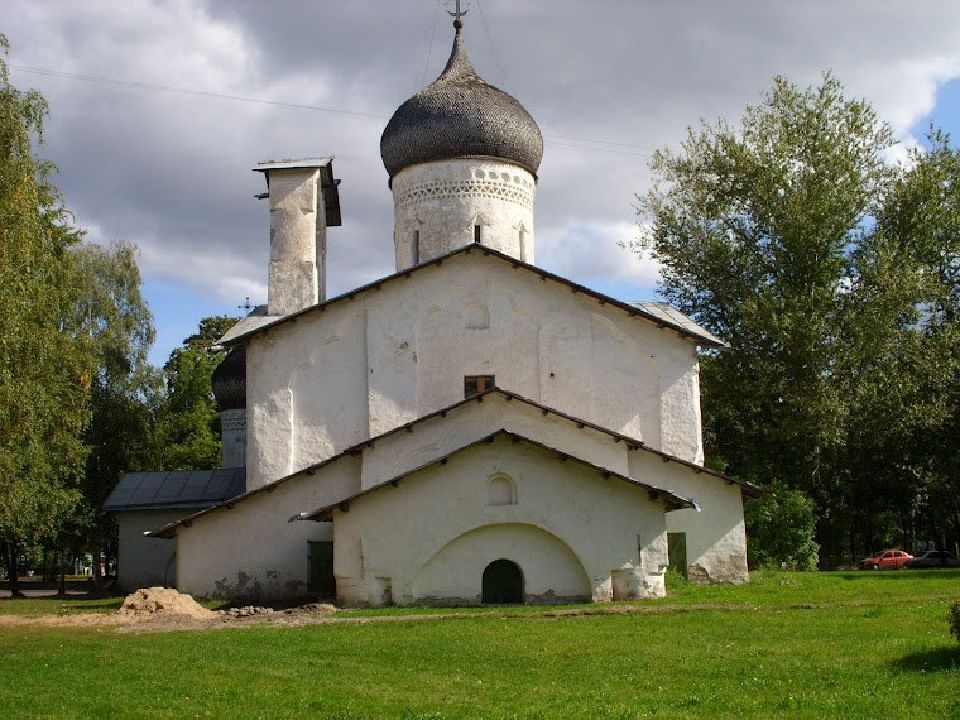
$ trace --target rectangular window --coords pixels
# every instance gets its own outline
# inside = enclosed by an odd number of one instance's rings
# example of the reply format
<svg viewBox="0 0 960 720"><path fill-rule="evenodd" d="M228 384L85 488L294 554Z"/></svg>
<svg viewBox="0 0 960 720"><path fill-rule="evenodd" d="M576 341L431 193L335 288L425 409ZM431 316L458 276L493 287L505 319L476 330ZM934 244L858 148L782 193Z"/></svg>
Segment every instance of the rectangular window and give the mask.
<svg viewBox="0 0 960 720"><path fill-rule="evenodd" d="M482 229L481 231L482 226L479 224L474 225L474 241L477 245L481 243L481 235Z"/></svg>
<svg viewBox="0 0 960 720"><path fill-rule="evenodd" d="M525 231L521 229L519 232L519 253L520 259L523 263L527 261L526 253L525 240Z"/></svg>
<svg viewBox="0 0 960 720"><path fill-rule="evenodd" d="M411 253L412 265L415 266L419 264L419 256L420 234L419 230L413 230L411 237Z"/></svg>
<svg viewBox="0 0 960 720"><path fill-rule="evenodd" d="M494 375L474 375L464 377L464 397L468 398L494 388Z"/></svg>

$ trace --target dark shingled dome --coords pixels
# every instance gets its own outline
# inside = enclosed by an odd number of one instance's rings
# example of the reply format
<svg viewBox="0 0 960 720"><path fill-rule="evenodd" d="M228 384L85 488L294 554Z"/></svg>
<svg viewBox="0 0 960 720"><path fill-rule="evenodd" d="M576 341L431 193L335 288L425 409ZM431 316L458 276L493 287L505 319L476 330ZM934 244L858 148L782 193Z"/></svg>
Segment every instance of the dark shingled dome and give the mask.
<svg viewBox="0 0 960 720"><path fill-rule="evenodd" d="M513 162L536 176L543 152L542 135L534 119L515 98L482 80L477 74L464 51L461 34L458 28L448 63L438 79L402 104L392 116L381 137L381 157L391 179L403 168L426 162L474 156L486 156Z"/></svg>
<svg viewBox="0 0 960 720"><path fill-rule="evenodd" d="M246 408L245 367L245 350L242 346L230 351L227 355L214 370L212 376L212 387L216 400L218 411L241 409Z"/></svg>

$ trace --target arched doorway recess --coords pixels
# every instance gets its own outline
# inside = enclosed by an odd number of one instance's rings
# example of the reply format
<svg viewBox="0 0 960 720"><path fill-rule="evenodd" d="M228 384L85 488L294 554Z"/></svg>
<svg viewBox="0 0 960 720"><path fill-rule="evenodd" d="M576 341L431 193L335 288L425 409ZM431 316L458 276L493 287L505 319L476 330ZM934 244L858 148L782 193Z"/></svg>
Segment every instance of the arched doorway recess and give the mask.
<svg viewBox="0 0 960 720"><path fill-rule="evenodd" d="M502 558L488 564L482 574L482 603L487 604L522 604L524 600L524 583L522 570L515 562Z"/></svg>

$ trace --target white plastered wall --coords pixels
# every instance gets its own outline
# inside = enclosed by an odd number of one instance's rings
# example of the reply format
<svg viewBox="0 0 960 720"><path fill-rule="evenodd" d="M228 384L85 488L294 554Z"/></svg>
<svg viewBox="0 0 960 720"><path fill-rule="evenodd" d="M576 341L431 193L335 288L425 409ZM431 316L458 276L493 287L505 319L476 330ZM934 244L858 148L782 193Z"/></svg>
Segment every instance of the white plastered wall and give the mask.
<svg viewBox="0 0 960 720"><path fill-rule="evenodd" d="M688 555L693 580L746 580L745 547L739 486L728 486L724 480L660 458L570 420L542 412L535 406L494 393L418 423L410 432L401 430L362 447L358 456L347 455L309 474L303 473L282 483L275 491L261 493L201 517L179 531L182 551L180 589L202 596L285 598L302 594L306 583L306 541L330 539L330 525L307 522L287 522L292 515L336 503L357 491L386 483L392 478L425 465L503 428L604 468L700 502L703 511L672 511L665 516L667 530L688 532ZM601 483L590 486L591 497L581 503L602 513L614 483ZM442 506L442 496L429 516L456 515L462 505ZM433 532L433 524L420 515L420 530L429 538ZM375 581L364 590L369 602L381 590ZM503 515L503 524L516 524L516 516ZM469 545L459 543L451 551L463 552ZM394 489L384 488L384 497L393 497ZM556 497L567 497L561 488ZM554 512L547 503L541 509Z"/></svg>
<svg viewBox="0 0 960 720"><path fill-rule="evenodd" d="M360 458L346 455L314 476L304 476L281 484L273 490L249 497L229 508L218 509L177 530L177 588L196 597L218 597L259 601L284 600L307 595L308 559L307 542L331 540L329 526L308 521L289 521L293 517L346 497L358 489Z"/></svg>
<svg viewBox="0 0 960 720"><path fill-rule="evenodd" d="M396 487L388 486L353 500L347 512L334 510L334 565L340 601L350 605L378 605L388 598L396 603L479 603L483 568L501 557L517 562L525 576L527 602L580 599L608 600L612 598L611 574L624 566L635 567L649 583L649 594L663 594L661 569L666 565L666 526L662 501L651 499L646 490L573 461L563 462L553 453L502 437L455 454L444 465L435 465L403 479ZM507 475L515 484L517 504L490 505L488 491L492 476Z"/></svg>
<svg viewBox="0 0 960 720"><path fill-rule="evenodd" d="M528 171L506 162L478 158L445 160L411 166L399 172L392 180L395 215L394 235L397 271L428 261L475 241L475 225L481 225L481 244L530 263L534 261L534 224L533 210L536 181ZM412 248L416 240L419 246L417 252Z"/></svg>
<svg viewBox="0 0 960 720"><path fill-rule="evenodd" d="M180 519L196 511L188 507L172 510L149 510L120 512L116 514L119 532L118 556L122 559L118 569L118 582L123 592L131 592L139 588L155 586L175 586L177 581L176 570L176 543L172 540L144 536L144 532L153 530Z"/></svg>
<svg viewBox="0 0 960 720"><path fill-rule="evenodd" d="M655 456L639 451L631 451L629 465L629 476L641 482L652 482L681 496L694 499L702 510L684 509L667 514L667 531L686 533L687 575L694 582L728 582L739 583L748 581L746 541L743 514L743 504L740 486L705 473L699 474L687 467L663 462Z"/></svg>
<svg viewBox="0 0 960 720"><path fill-rule="evenodd" d="M496 385L697 463L702 461L697 360L692 341L570 289L477 252L449 260L325 309L308 313L250 340L247 352L248 459L247 488L258 487L463 398L464 375L495 375Z"/></svg>

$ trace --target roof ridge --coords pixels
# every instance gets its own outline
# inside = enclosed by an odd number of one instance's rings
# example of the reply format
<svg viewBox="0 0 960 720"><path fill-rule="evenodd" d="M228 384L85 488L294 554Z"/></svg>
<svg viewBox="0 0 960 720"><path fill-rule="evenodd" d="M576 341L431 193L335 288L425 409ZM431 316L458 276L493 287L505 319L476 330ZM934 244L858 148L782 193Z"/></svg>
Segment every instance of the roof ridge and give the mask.
<svg viewBox="0 0 960 720"><path fill-rule="evenodd" d="M374 437L358 442L323 460L298 470L285 476L224 501L219 504L167 525L149 533L151 536L170 537L170 533L179 525L188 525L196 518L222 507L229 507L250 497L266 492L272 492L281 484L300 476L311 475L320 469L349 455L356 455L377 442L392 435L405 431L412 431L412 427L439 417L444 417L451 412L476 402L483 402L485 397L499 395L508 400L517 400L538 409L545 414L552 414L574 424L606 435L634 450L643 450L658 456L666 462L674 462L684 466L699 474L705 474L739 486L750 495L758 495L761 491L758 486L738 478L726 475L648 446L640 440L626 436L583 419L577 418L513 392L495 386L478 394L431 412L402 425L397 426Z"/></svg>
<svg viewBox="0 0 960 720"><path fill-rule="evenodd" d="M452 258L478 251L483 255L508 263L516 269L524 269L541 277L567 286L600 302L620 309L632 316L638 316L663 328L668 328L706 347L723 348L729 346L714 336L705 336L668 319L653 314L631 304L600 292L491 248L471 243L440 256L411 267L396 272L290 314L276 317L270 322L262 324L222 342L223 346L230 346L244 341L248 338L315 311L323 311L336 304L355 299L358 295L381 289L383 285L411 276L428 268L438 266Z"/></svg>
<svg viewBox="0 0 960 720"><path fill-rule="evenodd" d="M438 465L444 465L453 456L483 444L490 443L499 436L507 437L556 454L564 460L569 460L591 468L607 477L616 477L638 487L646 488L651 494L664 495L674 501L675 509L688 508L700 510L696 502L688 498L683 497L669 490L637 480L617 471L606 468L564 451L505 428L500 428L476 440L469 442L446 453L424 464L398 474L381 482L307 514L304 519L316 519L336 507L341 507L357 498L382 489L389 485L395 485L407 477Z"/></svg>

